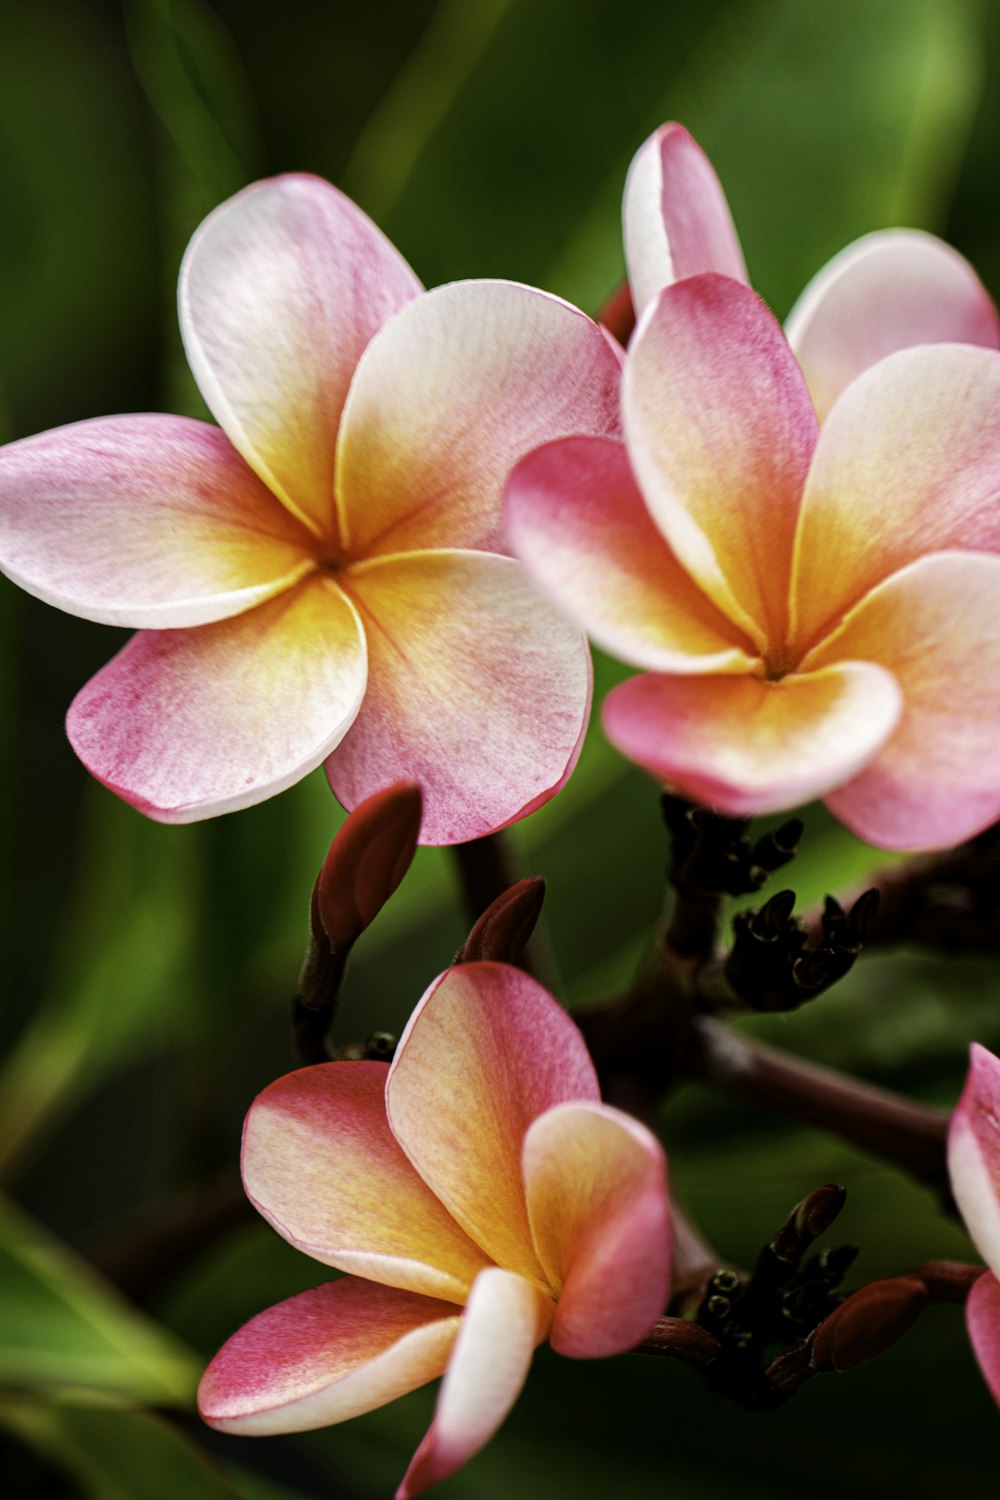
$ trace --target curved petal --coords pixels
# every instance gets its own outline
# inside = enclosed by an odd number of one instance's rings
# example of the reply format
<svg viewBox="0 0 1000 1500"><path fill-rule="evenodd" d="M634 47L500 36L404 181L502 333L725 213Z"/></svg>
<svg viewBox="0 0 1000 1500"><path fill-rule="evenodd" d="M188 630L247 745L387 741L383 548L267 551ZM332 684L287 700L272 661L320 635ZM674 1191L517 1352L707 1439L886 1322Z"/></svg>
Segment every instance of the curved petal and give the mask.
<svg viewBox="0 0 1000 1500"><path fill-rule="evenodd" d="M957 344L903 350L884 359L849 385L824 424L804 496L793 571L793 632L803 648L819 640L868 590L923 554L953 548L1000 552L1000 422L1000 354Z"/></svg>
<svg viewBox="0 0 1000 1500"><path fill-rule="evenodd" d="M524 1385L535 1347L544 1340L552 1309L536 1286L504 1270L495 1268L484 1271L476 1281L441 1387L433 1423L417 1451L396 1494L396 1500L410 1500L450 1476L482 1449L500 1427Z"/></svg>
<svg viewBox="0 0 1000 1500"><path fill-rule="evenodd" d="M455 1302L464 1302L475 1276L489 1263L417 1174L389 1130L385 1103L386 1065L377 1062L341 1061L302 1069L278 1079L259 1095L248 1113L244 1132L242 1166L245 1190L257 1209L289 1242L324 1263L381 1283Z"/></svg>
<svg viewBox="0 0 1000 1500"><path fill-rule="evenodd" d="M353 721L365 692L366 654L364 634L352 605L329 580L316 574L280 596L232 619L186 631L151 631L138 633L77 695L67 715L67 733L77 755L100 781L149 816L164 822L188 822L253 805L289 787L322 762Z"/></svg>
<svg viewBox="0 0 1000 1500"><path fill-rule="evenodd" d="M750 671L755 657L753 645L711 602L686 573L655 526L633 478L624 446L602 439L570 438L547 444L519 462L508 482L505 505L508 538L535 582L605 650L632 665L664 672Z"/></svg>
<svg viewBox="0 0 1000 1500"><path fill-rule="evenodd" d="M557 1352L573 1357L598 1357L624 1352L646 1336L664 1309L670 1290L672 1239L664 1154L658 1140L641 1124L611 1107L593 1103L569 1103L552 1108L533 1122L524 1138L523 1161L528 1212L538 1256L552 1284L561 1290L549 1339Z"/></svg>
<svg viewBox="0 0 1000 1500"><path fill-rule="evenodd" d="M469 963L448 970L427 991L409 1021L389 1073L385 1099L390 1128L419 1173L466 1231L499 1265L545 1284L532 1244L522 1183L521 1144L530 1123L551 1106L570 1100L598 1100L600 1090L580 1031L557 1003L534 979L514 967L491 963Z"/></svg>
<svg viewBox="0 0 1000 1500"><path fill-rule="evenodd" d="M802 376L776 321L751 289L722 276L697 276L667 288L649 309L630 347L623 384L623 412L630 459L651 513L683 565L719 609L759 644L786 640L788 580L799 504L817 434L816 419Z"/></svg>
<svg viewBox="0 0 1000 1500"><path fill-rule="evenodd" d="M128 415L84 421L16 442L0 450L0 568L24 589L60 609L101 623L139 627L193 626L232 616L283 590L313 567L309 537L242 461L222 432L207 423L165 415Z"/></svg>
<svg viewBox="0 0 1000 1500"><path fill-rule="evenodd" d="M461 1316L453 1305L347 1276L291 1298L257 1315L228 1340L204 1372L197 1395L200 1414L209 1425L230 1433L257 1436L310 1430L337 1423L380 1407L442 1374L461 1326Z"/></svg>
<svg viewBox="0 0 1000 1500"><path fill-rule="evenodd" d="M950 1124L948 1140L948 1169L954 1197L970 1235L983 1258L994 1272L1000 1271L1000 1059L975 1042L970 1049L970 1066L963 1092Z"/></svg>
<svg viewBox="0 0 1000 1500"><path fill-rule="evenodd" d="M994 1401L1000 1406L1000 1283L994 1275L987 1272L974 1283L969 1293L966 1306L966 1321L971 1343L979 1366Z"/></svg>
<svg viewBox="0 0 1000 1500"><path fill-rule="evenodd" d="M349 384L363 349L389 316L421 291L420 283L395 249L361 210L328 183L309 175L290 174L251 185L213 211L194 234L181 266L179 293L180 328L191 368L209 408L240 453L280 500L319 536L329 537L335 528L334 462L337 431Z"/></svg>
<svg viewBox="0 0 1000 1500"><path fill-rule="evenodd" d="M501 499L504 481L517 459L545 441L570 434L618 435L621 368L610 341L597 324L566 302L528 287L503 281L465 281L441 287L408 306L382 330L361 361L345 408L337 462L337 490L344 532L354 557L436 548L463 547L499 551Z"/></svg>
<svg viewBox="0 0 1000 1500"><path fill-rule="evenodd" d="M365 623L369 649L369 689L357 722L326 765L334 795L349 808L377 789L403 778L420 783L424 799L421 843L446 844L480 837L525 815L559 791L575 765L590 709L590 659L582 635L538 597L517 561L495 555L455 551L417 554L377 560L341 577Z"/></svg>
<svg viewBox="0 0 1000 1500"><path fill-rule="evenodd" d="M744 282L748 280L742 252L724 192L708 157L681 125L669 122L653 133L633 158L626 181L623 208L625 254L637 317L662 288L678 280L704 272L717 272Z"/></svg>
<svg viewBox="0 0 1000 1500"><path fill-rule="evenodd" d="M603 723L609 739L622 753L693 798L737 817L788 809L824 794L851 777L876 754L892 732L901 713L902 695L891 674L875 664L851 661L771 682L755 677L671 677L649 674L615 687L604 703Z"/></svg>
<svg viewBox="0 0 1000 1500"><path fill-rule="evenodd" d="M956 342L996 348L1000 345L1000 325L994 305L971 265L954 249L933 235L913 229L892 229L868 234L840 251L808 284L786 320L786 335L801 364L821 422L845 387L866 369L892 352L917 345Z"/></svg>
<svg viewBox="0 0 1000 1500"><path fill-rule="evenodd" d="M1000 712L994 685L1000 680L1000 634L996 609L1000 596L1000 557L976 553L943 553L920 559L883 582L852 611L838 631L809 656L806 667L819 667L848 657L877 662L890 670L902 689L904 709L894 735L856 778L828 797L829 807L860 836L876 846L890 848L947 847L967 839L1000 816L1000 769L995 758Z"/></svg>

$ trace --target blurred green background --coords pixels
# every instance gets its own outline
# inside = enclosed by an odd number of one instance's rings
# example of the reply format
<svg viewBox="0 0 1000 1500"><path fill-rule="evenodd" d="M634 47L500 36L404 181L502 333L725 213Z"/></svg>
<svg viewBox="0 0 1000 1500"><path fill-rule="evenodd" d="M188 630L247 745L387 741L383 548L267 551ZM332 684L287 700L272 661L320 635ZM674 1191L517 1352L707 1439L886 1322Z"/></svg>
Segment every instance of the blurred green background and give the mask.
<svg viewBox="0 0 1000 1500"><path fill-rule="evenodd" d="M1000 207L995 170L1000 88L1000 10L971 0L374 0L360 7L320 0L4 0L0 8L0 427L7 438L113 410L201 410L181 358L172 302L179 254L202 215L247 180L288 169L310 169L340 184L382 225L428 285L463 275L532 281L595 310L623 274L618 212L625 168L644 136L667 117L684 120L711 154L729 193L755 284L781 315L825 258L861 232L898 223L925 226L954 241L1000 291ZM0 579L4 884L0 910L6 998L0 1032L0 1466L6 1496L108 1500L365 1500L390 1494L430 1415L432 1390L326 1433L263 1441L220 1439L189 1415L192 1384L206 1357L251 1313L324 1277L242 1207L235 1171L241 1118L256 1090L292 1064L286 1010L302 955L311 880L340 817L320 773L272 803L204 825L170 829L147 822L88 779L64 742L61 719L75 691L114 651L118 635L49 610ZM541 1354L515 1413L488 1451L440 1490L454 1500L644 1497L935 1497L949 1484L976 1498L997 1495L999 1419L974 1368L957 1309L935 1308L890 1355L847 1376L817 1380L777 1416L749 1416L709 1399L683 1367L636 1357L594 1367ZM860 1244L859 1281L938 1255L969 1256L968 1243L927 1194L837 1141L691 1088L668 1103L663 1120L679 1192L722 1254L745 1264L801 1195L825 1180L848 1184L842 1236ZM515 833L523 869L548 878L547 941L568 1002L604 994L631 974L662 901L665 845L652 784L612 756L595 729L569 789ZM874 956L811 1010L754 1027L791 1047L949 1105L958 1095L968 1040L1000 1043L997 975L983 961ZM402 889L358 949L340 1022L344 1039L398 1026L464 935L448 854L422 850ZM793 879L804 903L851 883L879 861L813 809ZM598 663L601 688L617 670Z"/></svg>

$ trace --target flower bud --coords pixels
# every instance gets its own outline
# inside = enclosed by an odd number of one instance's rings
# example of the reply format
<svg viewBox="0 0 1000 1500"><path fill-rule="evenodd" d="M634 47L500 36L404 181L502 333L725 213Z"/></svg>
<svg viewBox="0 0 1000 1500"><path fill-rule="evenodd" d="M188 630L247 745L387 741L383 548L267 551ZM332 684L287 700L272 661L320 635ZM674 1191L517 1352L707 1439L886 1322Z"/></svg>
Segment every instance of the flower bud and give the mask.
<svg viewBox="0 0 1000 1500"><path fill-rule="evenodd" d="M820 1326L813 1341L812 1365L815 1370L844 1372L879 1355L900 1339L914 1324L928 1303L927 1289L922 1282L911 1277L896 1277L874 1281L848 1297Z"/></svg>
<svg viewBox="0 0 1000 1500"><path fill-rule="evenodd" d="M348 949L365 930L400 883L412 861L419 834L423 799L419 785L403 780L365 799L351 812L333 840L314 887L312 906L312 934L319 943L325 939L335 951Z"/></svg>
<svg viewBox="0 0 1000 1500"><path fill-rule="evenodd" d="M545 893L545 881L539 877L526 877L500 894L478 919L456 957L456 963L479 961L493 961L517 964L538 920Z"/></svg>

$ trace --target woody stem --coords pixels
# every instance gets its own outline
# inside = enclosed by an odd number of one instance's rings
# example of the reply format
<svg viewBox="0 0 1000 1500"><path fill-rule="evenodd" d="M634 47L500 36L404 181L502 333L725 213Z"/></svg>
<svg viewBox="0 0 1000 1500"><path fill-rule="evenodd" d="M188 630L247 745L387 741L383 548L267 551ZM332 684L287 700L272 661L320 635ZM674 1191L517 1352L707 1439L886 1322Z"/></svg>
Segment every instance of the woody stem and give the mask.
<svg viewBox="0 0 1000 1500"><path fill-rule="evenodd" d="M949 1113L903 1098L880 1088L771 1048L736 1032L710 1017L701 1017L695 1022L692 1051L692 1072L730 1094L811 1125L827 1129L906 1170L924 1184L939 1189L947 1184L945 1148Z"/></svg>

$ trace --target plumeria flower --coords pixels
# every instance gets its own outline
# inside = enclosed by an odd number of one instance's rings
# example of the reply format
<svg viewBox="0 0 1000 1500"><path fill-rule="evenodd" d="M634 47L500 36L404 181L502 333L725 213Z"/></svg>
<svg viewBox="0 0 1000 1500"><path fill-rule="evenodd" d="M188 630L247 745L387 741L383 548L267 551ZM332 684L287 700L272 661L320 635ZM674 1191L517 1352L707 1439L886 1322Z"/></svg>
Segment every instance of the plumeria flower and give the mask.
<svg viewBox="0 0 1000 1500"><path fill-rule="evenodd" d="M141 630L74 700L66 726L75 751L99 780L153 818L179 823L251 805L291 785L325 760L333 791L348 806L401 777L423 785L425 843L475 838L524 814L556 792L574 765L589 706L589 660L579 634L540 603L517 562L502 554L499 527L502 482L516 458L549 437L616 432L620 365L607 337L584 315L553 296L507 282L459 282L426 294L405 262L360 210L319 178L291 175L252 185L214 211L197 231L181 265L180 326L192 371L218 426L171 415L130 415L87 421L12 444L0 454L0 566L26 590L73 614Z"/></svg>
<svg viewBox="0 0 1000 1500"><path fill-rule="evenodd" d="M1000 1405L1000 1215L1000 1059L979 1044L974 1044L965 1088L951 1122L948 1143L948 1162L953 1195L975 1245L989 1268L972 1286L966 1305L966 1319L973 1349L993 1398Z"/></svg>
<svg viewBox="0 0 1000 1500"><path fill-rule="evenodd" d="M848 383L820 429L805 379L775 319L751 289L729 277L707 273L676 282L649 304L628 351L623 381L624 442L571 438L546 445L517 466L508 486L508 533L536 580L609 653L646 672L612 690L604 709L605 730L619 750L683 792L737 816L773 811L819 797L860 836L882 847L948 846L1000 817L1000 771L994 750L1000 726L1000 422L1000 354L966 345L942 344L897 351Z"/></svg>
<svg viewBox="0 0 1000 1500"><path fill-rule="evenodd" d="M786 333L801 366L820 420L824 420L841 391L851 380L889 353L924 343L961 342L992 348L1000 347L1000 329L996 309L971 266L958 252L931 234L908 228L872 232L843 249L809 282L786 321ZM627 264L636 314L640 315L663 287L689 275L714 271L746 282L748 278L742 251L723 189L706 155L682 126L670 122L652 134L633 159L626 183L623 213Z"/></svg>
<svg viewBox="0 0 1000 1500"><path fill-rule="evenodd" d="M587 1358L624 1352L648 1334L669 1294L671 1239L663 1150L644 1126L600 1101L595 1073L579 1031L549 994L520 970L491 962L453 967L431 985L407 1025L393 1063L337 1062L302 1069L271 1084L252 1105L244 1129L243 1174L247 1195L281 1235L315 1259L349 1274L284 1302L250 1320L220 1351L202 1378L198 1400L203 1418L224 1431L255 1435L310 1430L372 1410L444 1373L434 1421L407 1471L396 1500L420 1493L457 1470L495 1434L523 1385L535 1347L546 1340L565 1356Z"/></svg>

